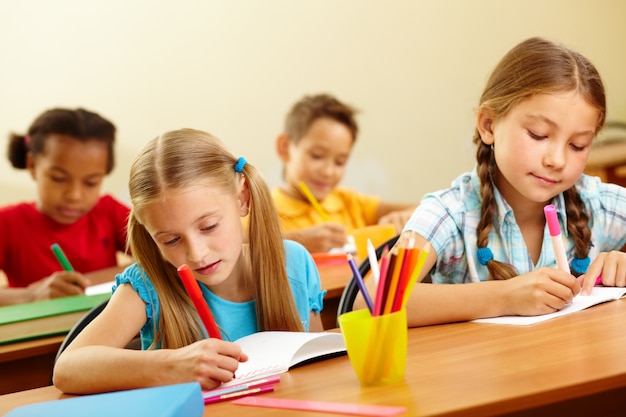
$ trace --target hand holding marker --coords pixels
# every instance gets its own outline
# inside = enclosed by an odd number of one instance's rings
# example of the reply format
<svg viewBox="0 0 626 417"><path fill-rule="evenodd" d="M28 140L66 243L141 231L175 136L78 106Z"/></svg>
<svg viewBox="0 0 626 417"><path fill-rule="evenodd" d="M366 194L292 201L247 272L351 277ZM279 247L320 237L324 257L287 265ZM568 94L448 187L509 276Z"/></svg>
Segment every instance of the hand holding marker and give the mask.
<svg viewBox="0 0 626 417"><path fill-rule="evenodd" d="M75 271L75 270L62 250L58 243L51 244L51 249L53 253L60 265L64 271L71 272ZM70 283L82 289L82 287L79 282L74 280Z"/></svg>

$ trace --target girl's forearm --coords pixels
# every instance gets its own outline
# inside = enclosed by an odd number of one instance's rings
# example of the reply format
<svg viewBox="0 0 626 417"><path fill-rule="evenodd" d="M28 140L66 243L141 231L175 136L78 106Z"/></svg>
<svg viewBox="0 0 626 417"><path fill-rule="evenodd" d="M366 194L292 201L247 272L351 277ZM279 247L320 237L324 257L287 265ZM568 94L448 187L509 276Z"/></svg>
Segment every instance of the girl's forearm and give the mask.
<svg viewBox="0 0 626 417"><path fill-rule="evenodd" d="M143 351L103 346L86 346L70 350L66 350L55 365L53 380L55 386L62 391L69 394L89 394L162 385L169 383L166 370L168 366L168 350Z"/></svg>
<svg viewBox="0 0 626 417"><path fill-rule="evenodd" d="M507 314L506 307L503 302L505 298L502 293L503 282L492 281L478 283L458 284L416 284L407 304L407 320L409 327L414 327L472 320L478 318L501 316Z"/></svg>

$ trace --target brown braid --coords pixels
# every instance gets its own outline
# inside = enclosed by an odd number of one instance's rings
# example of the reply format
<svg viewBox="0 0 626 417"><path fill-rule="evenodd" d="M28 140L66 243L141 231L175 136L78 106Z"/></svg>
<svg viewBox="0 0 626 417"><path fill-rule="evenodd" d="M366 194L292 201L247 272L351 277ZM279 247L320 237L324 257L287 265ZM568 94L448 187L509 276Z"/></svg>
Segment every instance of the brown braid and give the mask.
<svg viewBox="0 0 626 417"><path fill-rule="evenodd" d="M567 217L567 229L569 234L573 237L575 246L575 254L576 258L584 259L588 256L591 243L591 230L589 224L590 219L584 203L575 187L572 187L563 193L564 197ZM580 272L571 270L573 275L580 275Z"/></svg>
<svg viewBox="0 0 626 417"><path fill-rule="evenodd" d="M496 216L495 212L497 207L494 198L493 185L491 179L491 173L495 165L493 158L493 152L490 145L484 144L481 140L477 130L472 141L479 144L477 148L477 172L481 182L480 193L482 198L481 209L481 218L477 226L477 248L487 248L489 241L488 236L493 224L493 220ZM490 260L486 265L489 271L489 279L501 280L502 279L508 279L519 274L512 265L494 260Z"/></svg>

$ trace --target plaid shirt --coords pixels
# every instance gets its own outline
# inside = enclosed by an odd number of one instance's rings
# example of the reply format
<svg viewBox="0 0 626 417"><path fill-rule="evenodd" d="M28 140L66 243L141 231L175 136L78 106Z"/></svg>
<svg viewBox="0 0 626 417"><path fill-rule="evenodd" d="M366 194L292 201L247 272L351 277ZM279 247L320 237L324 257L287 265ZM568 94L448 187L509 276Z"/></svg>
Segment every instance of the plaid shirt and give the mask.
<svg viewBox="0 0 626 417"><path fill-rule="evenodd" d="M415 231L430 242L437 254L437 262L430 272L433 283L462 283L488 280L488 268L478 262L476 228L480 218L480 206L482 199L479 193L480 182L475 169L471 172L463 174L453 181L451 188L427 194L406 224L404 229ZM602 183L599 178L582 175L575 185L591 217L590 224L592 235L589 256L592 261L601 252L620 249L626 242L626 188L611 184ZM524 274L543 266L557 267L547 224L544 230L544 242L538 262L534 265L511 208L494 186L494 191L498 212L489 235L488 247L493 253L495 260L514 265L519 274ZM569 262L574 258L574 245L566 230L566 215L563 196L559 194L550 203L555 205Z"/></svg>

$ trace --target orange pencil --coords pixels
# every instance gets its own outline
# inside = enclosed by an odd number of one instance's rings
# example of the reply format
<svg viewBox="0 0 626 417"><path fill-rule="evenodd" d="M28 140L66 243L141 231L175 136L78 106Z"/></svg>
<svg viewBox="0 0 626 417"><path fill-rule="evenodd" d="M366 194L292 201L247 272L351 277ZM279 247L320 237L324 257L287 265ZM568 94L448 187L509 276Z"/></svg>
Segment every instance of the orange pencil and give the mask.
<svg viewBox="0 0 626 417"><path fill-rule="evenodd" d="M412 291L421 273L421 271L429 253L428 249L430 245L427 242L420 251L418 257L417 262L413 270L410 278L407 284L402 302L401 308L404 308L410 297Z"/></svg>

